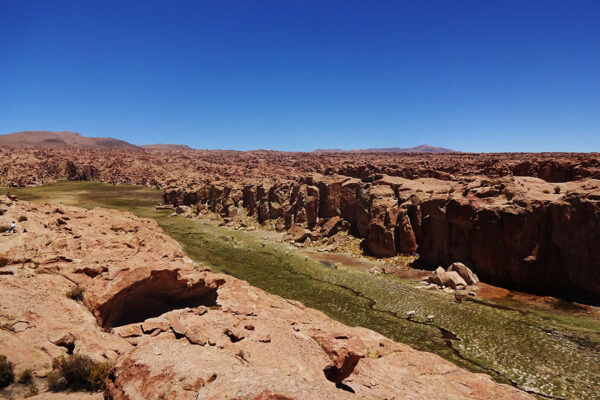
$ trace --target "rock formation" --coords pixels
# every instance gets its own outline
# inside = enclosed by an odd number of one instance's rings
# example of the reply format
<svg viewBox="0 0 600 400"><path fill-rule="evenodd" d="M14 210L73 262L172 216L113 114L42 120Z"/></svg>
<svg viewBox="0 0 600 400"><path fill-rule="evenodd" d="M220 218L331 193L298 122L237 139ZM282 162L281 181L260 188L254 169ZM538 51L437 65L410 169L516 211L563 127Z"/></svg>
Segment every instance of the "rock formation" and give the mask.
<svg viewBox="0 0 600 400"><path fill-rule="evenodd" d="M36 377L45 377L50 371L53 358L70 353L81 354L112 363L105 396L110 399L350 399L429 398L526 399L530 396L511 387L493 382L490 377L465 371L435 355L417 351L363 328L349 328L299 303L268 294L232 277L213 273L189 260L175 241L164 234L154 221L135 218L131 214L102 209L87 210L46 204L41 206L11 200L4 196L0 200L0 226L23 216L15 234L3 233L0 248L3 261L0 271L0 352L13 362L17 374L30 367ZM42 394L36 398L102 398L102 394ZM5 397L11 397L14 384L0 392ZM79 288L78 297L69 298L65 294Z"/></svg>
<svg viewBox="0 0 600 400"><path fill-rule="evenodd" d="M291 240L299 241L327 236L344 229L365 241L365 249L374 256L385 257L401 254L419 254L419 266L432 269L458 261L468 266L485 281L503 286L574 298L600 300L600 211L600 157L596 154L438 154L291 153L262 151L249 152L149 149L132 152L91 149L12 149L0 147L0 184L18 186L35 185L61 178L147 185L165 190L165 202L177 206L188 206L197 213L215 212L228 219L247 214L282 231L289 231Z"/></svg>

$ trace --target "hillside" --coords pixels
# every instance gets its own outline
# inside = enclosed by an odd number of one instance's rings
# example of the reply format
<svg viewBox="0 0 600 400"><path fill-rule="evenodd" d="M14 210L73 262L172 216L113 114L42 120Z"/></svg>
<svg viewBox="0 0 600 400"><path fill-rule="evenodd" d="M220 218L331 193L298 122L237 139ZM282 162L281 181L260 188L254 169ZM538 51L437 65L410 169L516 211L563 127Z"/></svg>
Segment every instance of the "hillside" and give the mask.
<svg viewBox="0 0 600 400"><path fill-rule="evenodd" d="M107 149L130 150L140 150L140 148L134 145L124 141L112 138L96 137L86 137L78 133L74 132L61 131L57 132L51 131L24 131L8 134L0 135L0 146L5 146L19 148L31 147L54 148L86 148Z"/></svg>

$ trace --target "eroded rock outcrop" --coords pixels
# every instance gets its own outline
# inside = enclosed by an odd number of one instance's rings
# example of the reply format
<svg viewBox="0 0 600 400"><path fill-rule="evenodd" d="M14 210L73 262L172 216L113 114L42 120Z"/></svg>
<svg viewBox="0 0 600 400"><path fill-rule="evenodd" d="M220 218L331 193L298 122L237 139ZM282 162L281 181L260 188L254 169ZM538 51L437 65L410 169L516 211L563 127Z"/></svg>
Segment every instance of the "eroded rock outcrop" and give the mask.
<svg viewBox="0 0 600 400"><path fill-rule="evenodd" d="M0 184L22 186L43 183L60 178L146 185L165 189L165 202L177 206L190 206L189 216L213 212L232 219L247 214L281 231L294 230L304 240L326 237L341 229L365 240L365 247L371 255L386 257L398 254L419 254L421 266L431 268L457 261L463 262L490 283L555 295L600 300L600 277L598 259L598 200L600 196L600 157L596 154L393 154L309 153L209 151L178 149L151 149L136 151L85 149L0 149ZM304 228L312 233L304 236Z"/></svg>
<svg viewBox="0 0 600 400"><path fill-rule="evenodd" d="M310 212L313 218L309 224L305 199L297 194L305 190L304 184L274 183L270 190L277 187L276 213L272 214L273 203L264 198L260 205L266 210L260 221L264 223L275 215L275 229L291 229L289 238L298 241L335 234L346 222L348 232L365 239L368 253L380 257L419 253L419 266L428 268L460 261L470 267L486 281L504 286L540 291L551 294L600 300L600 249L597 245L600 241L600 181L592 179L555 185L536 178L503 178L492 182L482 177L459 183L427 178L412 180L384 175L369 183L347 178L313 175L302 180L310 184L317 209ZM251 210L251 205L240 199L234 206ZM200 200L215 207L214 199Z"/></svg>
<svg viewBox="0 0 600 400"><path fill-rule="evenodd" d="M106 396L112 399L234 399L288 399L401 398L407 396L430 398L526 399L530 396L511 387L495 383L487 376L467 372L435 355L417 351L363 328L349 328L299 303L268 294L232 277L213 273L187 259L178 244L162 232L155 222L115 211L101 209L87 210L11 201L2 196L3 213L0 224L24 215L27 219L18 225L16 234L2 234L0 253L7 260L0 276L0 351L13 362L17 373L31 367L36 376L44 377L50 371L52 358L69 353L88 355L96 359L110 361L113 367ZM82 395L76 393L49 395L44 398L102 398L102 394ZM75 287L83 289L83 301L75 301L64 294ZM345 390L335 384L343 383Z"/></svg>

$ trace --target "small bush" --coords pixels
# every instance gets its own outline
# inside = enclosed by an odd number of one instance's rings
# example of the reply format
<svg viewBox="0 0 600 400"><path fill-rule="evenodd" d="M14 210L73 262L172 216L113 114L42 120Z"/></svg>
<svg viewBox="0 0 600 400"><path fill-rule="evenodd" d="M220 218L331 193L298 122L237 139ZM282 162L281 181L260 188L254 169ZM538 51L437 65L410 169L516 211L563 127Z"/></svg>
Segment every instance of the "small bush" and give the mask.
<svg viewBox="0 0 600 400"><path fill-rule="evenodd" d="M489 180L485 179L481 181L480 186L485 187L493 186L493 182Z"/></svg>
<svg viewBox="0 0 600 400"><path fill-rule="evenodd" d="M24 222L28 220L29 219L25 216L21 216L18 218L18 222Z"/></svg>
<svg viewBox="0 0 600 400"><path fill-rule="evenodd" d="M79 286L75 286L75 287L69 290L66 294L66 296L76 301L82 301L83 297L84 289Z"/></svg>
<svg viewBox="0 0 600 400"><path fill-rule="evenodd" d="M550 192L550 191L546 189L542 191L544 192L542 193L549 194Z"/></svg>
<svg viewBox="0 0 600 400"><path fill-rule="evenodd" d="M6 257L0 256L0 268L4 267L9 264L9 260Z"/></svg>
<svg viewBox="0 0 600 400"><path fill-rule="evenodd" d="M9 230L9 226L3 226L5 225L1 226L0 227L0 233L3 233L8 231Z"/></svg>
<svg viewBox="0 0 600 400"><path fill-rule="evenodd" d="M66 357L60 357L53 360L53 370L47 377L48 388L52 391L62 391L66 390L77 391L97 391L105 389L105 381L109 376L111 371L111 367L109 363L97 362L85 355L71 355Z"/></svg>
<svg viewBox="0 0 600 400"><path fill-rule="evenodd" d="M19 377L18 382L20 384L27 385L31 385L33 382L33 373L31 369L25 369L21 374Z"/></svg>
<svg viewBox="0 0 600 400"><path fill-rule="evenodd" d="M39 392L37 387L35 384L31 384L30 386L29 384L29 388L28 392L25 397L27 398L28 397L36 396L38 393Z"/></svg>
<svg viewBox="0 0 600 400"><path fill-rule="evenodd" d="M6 356L0 354L0 388L4 388L14 382L14 377L13 364L7 360Z"/></svg>
<svg viewBox="0 0 600 400"><path fill-rule="evenodd" d="M555 194L559 194L561 192L561 188L559 186L555 186L554 191Z"/></svg>

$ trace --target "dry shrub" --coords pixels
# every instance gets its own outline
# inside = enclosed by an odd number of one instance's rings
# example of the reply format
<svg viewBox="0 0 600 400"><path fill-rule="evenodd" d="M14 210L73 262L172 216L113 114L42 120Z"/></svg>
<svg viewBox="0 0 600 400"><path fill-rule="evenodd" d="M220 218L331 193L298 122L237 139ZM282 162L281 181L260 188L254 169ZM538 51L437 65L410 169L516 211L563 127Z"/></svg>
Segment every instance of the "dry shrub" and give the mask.
<svg viewBox="0 0 600 400"><path fill-rule="evenodd" d="M53 360L53 370L47 377L48 388L52 391L63 391L67 390L74 391L97 391L105 389L105 382L108 378L111 371L111 367L109 363L95 361L89 357L84 355L72 355L65 357L60 357Z"/></svg>
<svg viewBox="0 0 600 400"><path fill-rule="evenodd" d="M13 364L7 360L6 356L0 354L0 388L4 388L14 382L14 377Z"/></svg>
<svg viewBox="0 0 600 400"><path fill-rule="evenodd" d="M25 385L31 385L33 382L33 374L32 369L25 369L21 374L18 379L18 383Z"/></svg>
<svg viewBox="0 0 600 400"><path fill-rule="evenodd" d="M66 293L66 296L76 301L82 301L83 297L84 289L79 286L75 286Z"/></svg>

